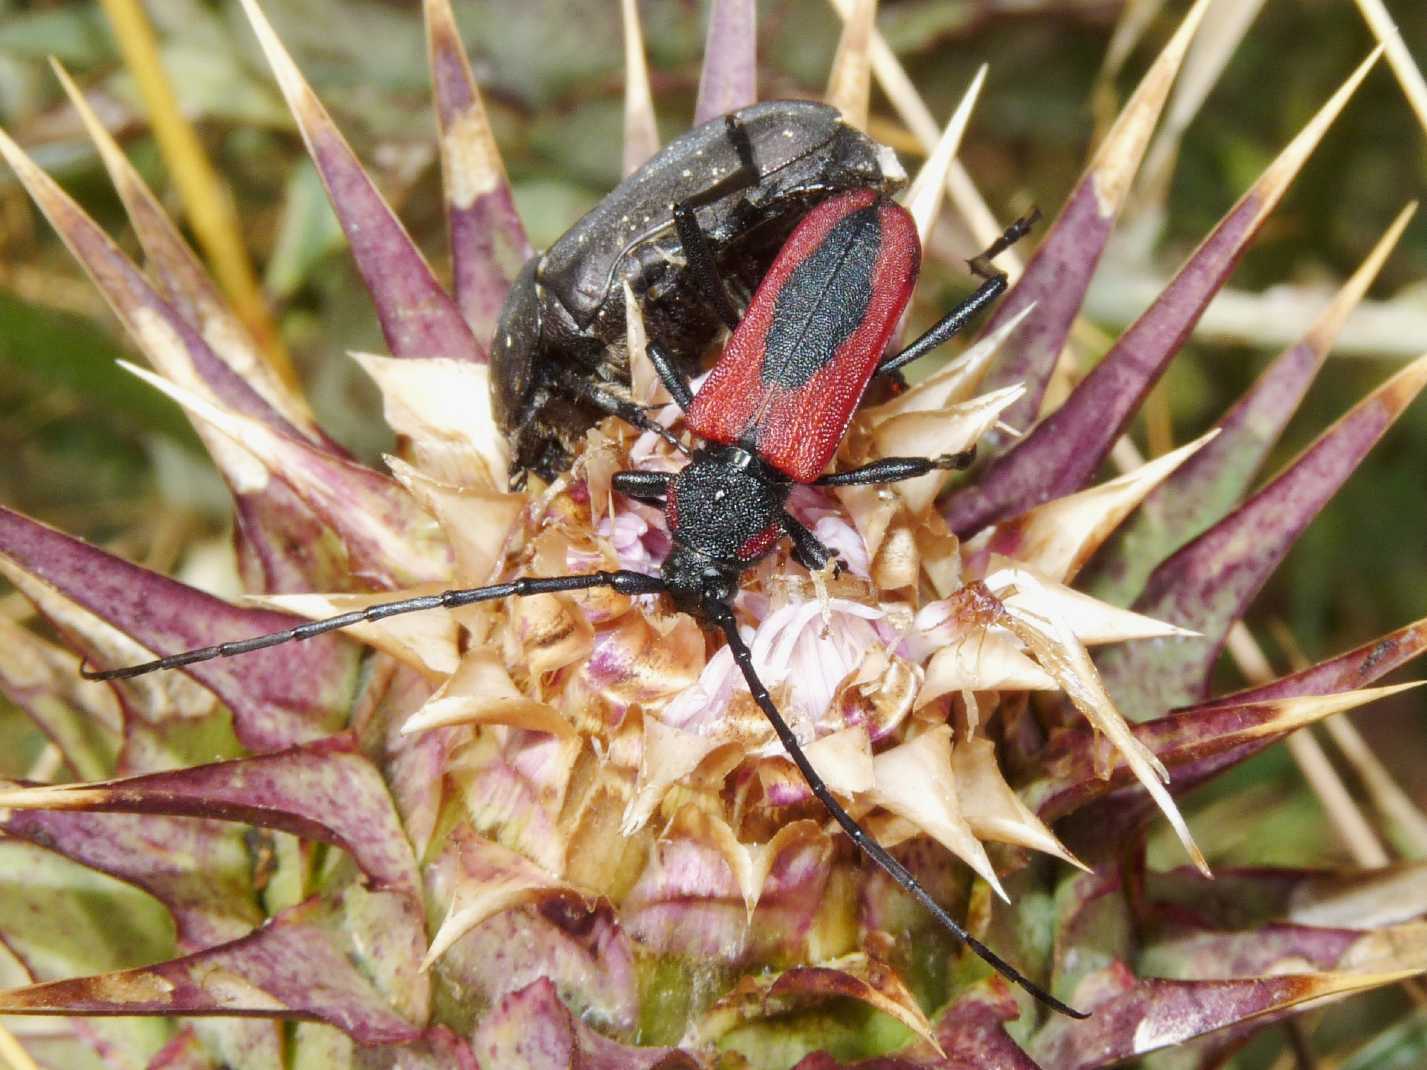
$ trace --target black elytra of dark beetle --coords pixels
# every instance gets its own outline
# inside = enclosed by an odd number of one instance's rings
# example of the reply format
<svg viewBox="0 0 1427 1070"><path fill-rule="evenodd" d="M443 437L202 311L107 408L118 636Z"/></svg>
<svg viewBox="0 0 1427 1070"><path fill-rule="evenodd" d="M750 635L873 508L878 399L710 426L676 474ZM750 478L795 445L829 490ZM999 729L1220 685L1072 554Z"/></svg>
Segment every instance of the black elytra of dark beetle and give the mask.
<svg viewBox="0 0 1427 1070"><path fill-rule="evenodd" d="M1021 219L970 265L985 280L975 292L912 344L890 356L885 350L912 292L921 256L915 226L907 211L871 188L838 195L818 204L796 228L760 285L718 363L697 394L660 344L650 344L654 368L685 416L685 427L706 441L679 472L625 470L612 476L612 489L634 498L662 503L673 546L657 576L626 570L517 580L385 603L266 635L168 656L146 664L83 674L90 679L120 679L249 652L401 614L515 597L606 588L631 596L659 595L721 633L753 697L819 802L857 847L952 934L1002 975L1063 1015L1086 1017L1050 994L967 932L895 857L873 839L837 800L810 762L759 676L731 606L743 574L787 537L795 560L812 571L836 564L833 553L785 509L794 485L838 486L884 484L969 465L970 454L884 458L848 471L821 475L837 449L851 414L872 379L902 366L954 335L1006 289L1007 277L991 268L989 259L1025 234L1032 220ZM808 369L798 337L822 355L820 367ZM849 316L843 303L862 311Z"/></svg>
<svg viewBox="0 0 1427 1070"><path fill-rule="evenodd" d="M809 101L783 100L759 103L705 123L674 140L620 184L546 251L527 262L511 287L491 341L491 390L495 417L510 446L516 482L529 470L548 478L565 469L586 429L608 414L647 427L639 409L628 402L625 282L639 301L648 336L662 345L681 371L690 375L722 326L736 327L735 296L751 292L802 215L823 198L860 187L892 193L907 181L894 153L843 122L836 108ZM710 281L720 277L735 288L735 295Z"/></svg>

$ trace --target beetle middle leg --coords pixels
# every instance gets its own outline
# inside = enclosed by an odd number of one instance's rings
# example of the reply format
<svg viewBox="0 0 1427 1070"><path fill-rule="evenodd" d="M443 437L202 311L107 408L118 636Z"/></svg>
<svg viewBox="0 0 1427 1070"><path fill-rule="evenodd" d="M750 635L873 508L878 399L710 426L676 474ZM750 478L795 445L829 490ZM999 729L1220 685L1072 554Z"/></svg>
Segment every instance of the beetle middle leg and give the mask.
<svg viewBox="0 0 1427 1070"><path fill-rule="evenodd" d="M930 458L900 457L883 458L860 467L842 472L825 475L814 481L817 486L849 486L886 484L919 477L933 471L958 470L968 468L974 462L975 447L969 450ZM832 563L836 574L843 566L842 561L809 530L785 511L782 522L793 544L793 558L811 571L818 571Z"/></svg>
<svg viewBox="0 0 1427 1070"><path fill-rule="evenodd" d="M955 307L928 330L897 354L887 357L879 364L876 375L886 375L920 358L958 334L984 309L1008 289L1008 277L992 265L991 260L1026 235L1040 216L1039 209L1013 222L993 244L968 262L971 271L984 280L977 290Z"/></svg>
<svg viewBox="0 0 1427 1070"><path fill-rule="evenodd" d="M844 486L886 484L919 477L933 471L945 471L965 469L971 465L975 457L975 448L957 453L928 458L910 457L895 457L883 458L860 467L823 476L813 482L819 486Z"/></svg>

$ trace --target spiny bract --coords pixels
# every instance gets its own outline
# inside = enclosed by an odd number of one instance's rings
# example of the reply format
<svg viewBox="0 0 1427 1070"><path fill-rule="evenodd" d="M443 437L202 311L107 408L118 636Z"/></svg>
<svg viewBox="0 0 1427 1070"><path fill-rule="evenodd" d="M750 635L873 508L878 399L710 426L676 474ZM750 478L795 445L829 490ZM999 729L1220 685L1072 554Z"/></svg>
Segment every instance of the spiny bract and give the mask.
<svg viewBox="0 0 1427 1070"><path fill-rule="evenodd" d="M0 687L54 743L50 782L3 790L2 1009L9 1028L39 1066L524 1068L783 1067L822 1070L878 1054L877 1067L1100 1067L1202 1036L1185 1065L1210 1065L1266 1022L1318 998L1392 983L1427 967L1421 870L1352 875L1260 870L1210 875L1174 797L1307 724L1394 690L1367 685L1421 651L1427 630L1420 622L1323 665L1211 702L1205 681L1229 630L1302 528L1427 379L1427 360L1406 366L1253 495L1248 483L1406 220L1403 216L1340 296L1209 434L1109 482L1090 485L1129 419L1373 60L1365 62L1209 235L1170 286L1057 408L1035 424L1052 372L1206 2L1197 3L1154 64L976 344L913 388L859 413L839 463L981 448L981 470L950 489L946 472L885 489L796 490L793 512L850 566L843 575L811 575L780 555L762 565L737 602L760 672L832 789L980 937L1093 1018L1051 1017L952 942L828 823L752 702L726 648L653 600L604 592L533 598L420 615L108 687L81 682L78 658L5 618ZM252 1L244 1L378 308L390 355L358 355L403 446L384 474L356 464L316 426L304 401L277 375L69 81L148 258L144 273L6 136L0 148L156 370L132 370L184 406L233 492L241 574L262 608L232 606L7 511L0 511L0 569L77 651L102 666L250 635L412 592L609 567L654 571L670 544L660 511L610 493L615 469L681 464L661 440L607 423L592 431L573 471L547 487L508 492L506 450L490 419L485 343L508 282L529 250L446 0L425 4L454 263L454 294L438 284ZM698 116L708 118L753 100L749 4L714 4ZM829 87L850 123L865 124L874 37L864 3L849 23ZM925 238L935 217L979 77L905 197ZM1143 828L1163 813L1198 870L1146 871ZM626 168L655 147L635 78ZM634 400L656 403L654 379L631 315ZM1096 574L1120 608L1071 586L1093 556Z"/></svg>

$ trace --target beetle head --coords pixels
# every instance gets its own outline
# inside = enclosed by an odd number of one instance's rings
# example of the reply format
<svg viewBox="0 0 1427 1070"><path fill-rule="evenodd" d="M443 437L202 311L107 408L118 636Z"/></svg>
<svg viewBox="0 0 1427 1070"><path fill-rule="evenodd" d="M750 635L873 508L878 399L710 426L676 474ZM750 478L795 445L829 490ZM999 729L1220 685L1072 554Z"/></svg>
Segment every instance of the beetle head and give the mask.
<svg viewBox="0 0 1427 1070"><path fill-rule="evenodd" d="M661 576L677 609L701 618L708 618L706 606L709 602L728 604L737 592L740 570L714 560L702 552L676 542L661 568Z"/></svg>

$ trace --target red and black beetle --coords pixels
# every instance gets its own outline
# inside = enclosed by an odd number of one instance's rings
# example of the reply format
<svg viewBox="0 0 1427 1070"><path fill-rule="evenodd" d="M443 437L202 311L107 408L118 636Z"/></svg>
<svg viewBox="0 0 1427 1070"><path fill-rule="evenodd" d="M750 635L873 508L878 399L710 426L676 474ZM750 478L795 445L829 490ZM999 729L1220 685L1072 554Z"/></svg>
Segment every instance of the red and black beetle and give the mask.
<svg viewBox="0 0 1427 1070"><path fill-rule="evenodd" d="M742 446L796 482L811 483L821 476L835 452L912 293L919 269L920 247L914 223L905 210L871 190L861 190L826 201L795 231L768 273L715 368L687 410L685 425L708 442Z"/></svg>
<svg viewBox="0 0 1427 1070"><path fill-rule="evenodd" d="M674 400L685 412L685 425L707 441L679 473L633 470L615 473L612 486L628 496L662 502L673 546L657 577L626 570L518 580L388 603L263 636L174 655L146 664L85 675L95 679L123 678L245 652L403 613L511 597L605 587L630 595L660 595L721 631L754 698L819 801L859 848L953 933L1002 974L1061 1013L1085 1017L1046 992L966 932L897 860L871 838L837 801L808 760L756 671L731 605L742 574L788 536L797 562L821 570L834 555L784 508L794 484L833 486L888 483L969 464L969 455L884 458L853 470L823 475L871 378L896 369L948 339L1007 287L1006 277L990 268L989 259L1025 234L1033 220L1020 220L971 265L985 280L976 292L912 344L891 357L884 350L912 294L920 262L920 244L909 212L873 189L848 192L820 204L798 225L760 285L718 363L696 396L662 347L651 344L650 357Z"/></svg>

